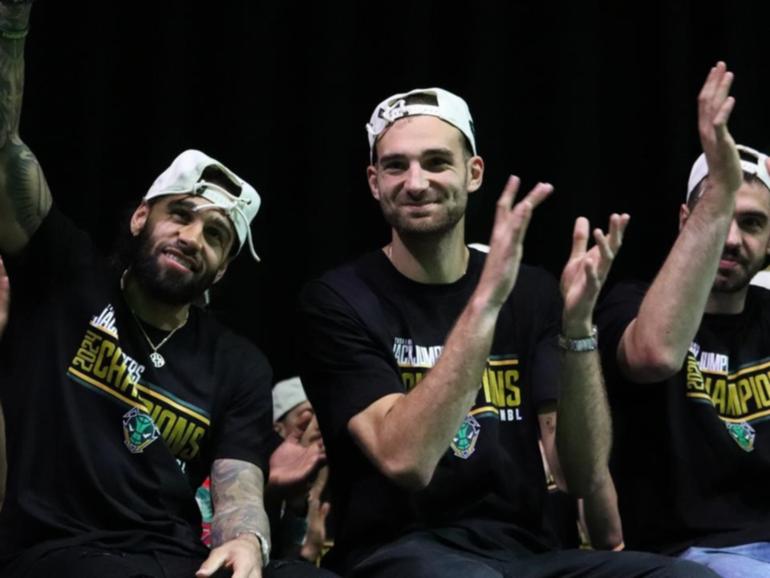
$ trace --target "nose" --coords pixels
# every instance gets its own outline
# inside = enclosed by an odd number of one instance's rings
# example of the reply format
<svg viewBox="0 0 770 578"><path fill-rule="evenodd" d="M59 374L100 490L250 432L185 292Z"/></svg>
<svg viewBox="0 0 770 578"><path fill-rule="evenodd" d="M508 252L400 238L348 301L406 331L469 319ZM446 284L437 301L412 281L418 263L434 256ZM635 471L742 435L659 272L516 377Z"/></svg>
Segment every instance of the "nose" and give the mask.
<svg viewBox="0 0 770 578"><path fill-rule="evenodd" d="M725 245L729 247L738 247L741 245L742 241L740 228L734 218L731 222L726 241Z"/></svg>
<svg viewBox="0 0 770 578"><path fill-rule="evenodd" d="M200 219L192 219L191 221L183 225L178 231L178 239L181 245L191 251L199 251L202 245L203 225Z"/></svg>
<svg viewBox="0 0 770 578"><path fill-rule="evenodd" d="M415 162L410 163L406 177L405 188L408 193L412 195L416 195L420 194L428 188L428 180L420 163L415 161Z"/></svg>

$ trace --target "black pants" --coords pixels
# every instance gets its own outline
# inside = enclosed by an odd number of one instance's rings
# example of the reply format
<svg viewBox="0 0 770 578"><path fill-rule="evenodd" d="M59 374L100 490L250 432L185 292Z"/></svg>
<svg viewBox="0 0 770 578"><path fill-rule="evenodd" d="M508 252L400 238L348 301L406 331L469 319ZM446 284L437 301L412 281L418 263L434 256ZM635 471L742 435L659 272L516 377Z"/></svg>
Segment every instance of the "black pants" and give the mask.
<svg viewBox="0 0 770 578"><path fill-rule="evenodd" d="M194 578L196 572L205 559L201 558L168 555L159 553L129 553L88 546L79 546L54 550L25 565L12 564L7 568L0 570L1 578ZM263 572L263 578L332 578L336 575L305 562L277 560L272 562ZM218 578L230 577L231 573L227 570L220 570L213 577Z"/></svg>
<svg viewBox="0 0 770 578"><path fill-rule="evenodd" d="M648 578L719 578L712 571L700 565L660 555L638 552L613 552L582 550L566 550L535 554L524 554L520 551L491 549L486 556L480 553L477 540L470 548L465 548L465 538L461 529L447 539L448 533L442 532L440 536L428 531L411 533L391 544L382 547L355 567L347 576L357 578L447 578L554 578L558 577L625 578L643 577Z"/></svg>

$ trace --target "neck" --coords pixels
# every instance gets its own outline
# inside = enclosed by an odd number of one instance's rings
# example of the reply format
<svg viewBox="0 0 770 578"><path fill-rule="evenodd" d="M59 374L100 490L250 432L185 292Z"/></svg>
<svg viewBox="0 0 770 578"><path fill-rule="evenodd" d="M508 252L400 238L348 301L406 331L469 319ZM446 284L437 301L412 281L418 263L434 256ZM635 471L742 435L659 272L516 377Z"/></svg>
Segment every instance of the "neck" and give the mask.
<svg viewBox="0 0 770 578"><path fill-rule="evenodd" d="M712 291L709 295L706 306L705 312L711 314L739 314L744 310L746 298L748 290L748 285L741 290L729 293Z"/></svg>
<svg viewBox="0 0 770 578"><path fill-rule="evenodd" d="M129 271L125 271L121 281L123 292L126 302L138 318L152 326L165 331L171 331L181 326L186 321L189 314L189 304L179 305L171 305L159 302L149 297Z"/></svg>
<svg viewBox="0 0 770 578"><path fill-rule="evenodd" d="M393 231L391 243L383 248L383 251L399 272L414 281L427 284L443 284L455 282L466 273L469 252L464 242L464 224L462 220L450 231L439 236L419 235L404 237Z"/></svg>

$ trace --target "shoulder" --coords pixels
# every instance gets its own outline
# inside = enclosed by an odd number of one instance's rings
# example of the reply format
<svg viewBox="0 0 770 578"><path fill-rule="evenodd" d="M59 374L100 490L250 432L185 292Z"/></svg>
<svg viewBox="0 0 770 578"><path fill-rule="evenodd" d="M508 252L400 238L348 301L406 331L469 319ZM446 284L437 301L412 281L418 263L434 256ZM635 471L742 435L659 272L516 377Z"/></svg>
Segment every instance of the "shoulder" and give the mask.
<svg viewBox="0 0 770 578"><path fill-rule="evenodd" d="M757 317L767 318L770 317L770 288L765 287L752 284L749 288L747 296L747 300L748 304L747 309L754 312Z"/></svg>
<svg viewBox="0 0 770 578"><path fill-rule="evenodd" d="M265 371L270 371L270 366L267 357L251 340L235 332L219 321L213 313L201 309L197 307L192 307L191 314L194 318L197 339L210 341L214 356L230 367L234 366L250 368L250 370L261 369Z"/></svg>
<svg viewBox="0 0 770 578"><path fill-rule="evenodd" d="M328 271L307 283L300 292L300 309L304 310L348 305L355 307L356 302L370 298L374 293L377 286L376 277L380 272L382 255L378 250L364 255L353 261Z"/></svg>

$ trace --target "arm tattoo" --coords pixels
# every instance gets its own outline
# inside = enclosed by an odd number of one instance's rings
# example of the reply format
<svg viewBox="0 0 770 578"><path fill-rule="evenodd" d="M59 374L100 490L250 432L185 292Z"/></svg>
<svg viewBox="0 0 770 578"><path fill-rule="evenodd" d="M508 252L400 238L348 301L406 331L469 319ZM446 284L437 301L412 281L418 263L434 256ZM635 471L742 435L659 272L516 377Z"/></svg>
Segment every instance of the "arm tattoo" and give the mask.
<svg viewBox="0 0 770 578"><path fill-rule="evenodd" d="M258 467L248 462L232 459L218 459L213 464L211 477L212 497L214 509L214 517L212 523L212 545L216 547L227 541L235 538L240 534L256 531L265 536L269 536L269 524L263 503L264 482L262 473Z"/></svg>
<svg viewBox="0 0 770 578"><path fill-rule="evenodd" d="M8 231L15 231L13 239L3 238L3 249L13 249L15 245L22 245L37 228L51 206L51 194L37 159L19 137L19 127L24 81L24 37L14 37L7 33L26 29L28 24L30 4L4 4L0 5L0 225Z"/></svg>

